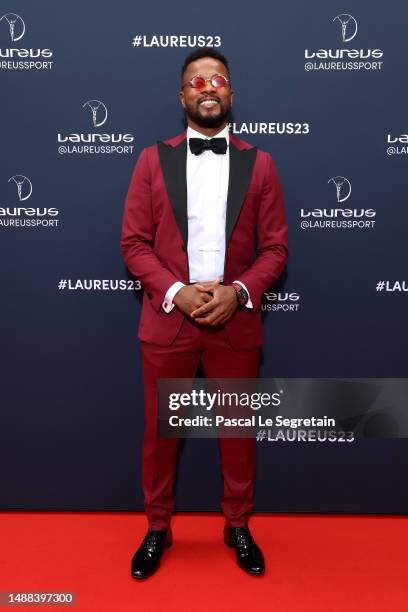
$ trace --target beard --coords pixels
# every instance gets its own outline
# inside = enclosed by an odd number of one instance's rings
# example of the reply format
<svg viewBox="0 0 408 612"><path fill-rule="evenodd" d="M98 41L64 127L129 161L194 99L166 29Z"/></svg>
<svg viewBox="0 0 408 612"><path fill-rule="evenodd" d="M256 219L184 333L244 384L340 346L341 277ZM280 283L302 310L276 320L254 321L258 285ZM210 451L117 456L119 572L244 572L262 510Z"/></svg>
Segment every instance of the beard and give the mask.
<svg viewBox="0 0 408 612"><path fill-rule="evenodd" d="M217 100L219 109L218 111L208 110L204 108L200 111L200 106L186 106L185 112L189 118L202 128L216 128L224 123L231 109L231 104L226 104L219 100Z"/></svg>

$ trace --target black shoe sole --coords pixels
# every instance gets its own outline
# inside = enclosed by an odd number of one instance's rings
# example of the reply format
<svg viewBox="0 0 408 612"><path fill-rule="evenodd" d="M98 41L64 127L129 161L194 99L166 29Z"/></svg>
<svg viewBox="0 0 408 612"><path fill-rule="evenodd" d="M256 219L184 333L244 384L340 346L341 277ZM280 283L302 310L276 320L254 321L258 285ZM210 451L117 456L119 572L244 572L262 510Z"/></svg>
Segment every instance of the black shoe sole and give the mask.
<svg viewBox="0 0 408 612"><path fill-rule="evenodd" d="M259 572L255 572L242 567L243 566L239 566L242 570L251 575L256 576L262 576L265 572L265 570L263 570Z"/></svg>

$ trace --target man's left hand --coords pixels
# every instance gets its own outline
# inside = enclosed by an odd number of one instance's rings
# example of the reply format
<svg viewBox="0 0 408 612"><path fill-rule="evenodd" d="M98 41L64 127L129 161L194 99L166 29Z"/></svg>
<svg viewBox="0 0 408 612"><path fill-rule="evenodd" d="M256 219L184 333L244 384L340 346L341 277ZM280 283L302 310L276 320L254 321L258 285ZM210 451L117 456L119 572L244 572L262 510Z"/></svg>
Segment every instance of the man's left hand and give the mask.
<svg viewBox="0 0 408 612"><path fill-rule="evenodd" d="M237 308L238 304L234 287L221 285L218 279L211 283L201 283L207 291L212 292L214 298L205 304L192 312L190 316L199 323L206 326L215 326L220 325L229 320Z"/></svg>

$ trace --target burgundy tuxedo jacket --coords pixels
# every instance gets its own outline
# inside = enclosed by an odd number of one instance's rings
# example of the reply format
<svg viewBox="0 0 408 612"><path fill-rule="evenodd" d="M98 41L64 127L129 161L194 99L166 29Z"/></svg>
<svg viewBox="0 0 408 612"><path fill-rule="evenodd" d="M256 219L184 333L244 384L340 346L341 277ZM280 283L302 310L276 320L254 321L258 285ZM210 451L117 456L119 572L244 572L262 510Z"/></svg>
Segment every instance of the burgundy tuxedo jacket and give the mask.
<svg viewBox="0 0 408 612"><path fill-rule="evenodd" d="M123 256L130 272L141 281L144 289L143 304L139 329L139 339L162 346L169 346L179 333L184 316L176 306L168 315L161 307L167 290L175 281L189 282L189 273L187 247L188 237L186 165L187 147L186 130L180 135L143 149L136 164L126 198L121 243ZM224 270L224 284L230 284L235 280L242 281L248 289L254 309L238 308L225 326L232 348L248 348L262 344L263 338L260 306L263 294L279 276L284 268L288 257L287 236L287 224L279 179L271 155L230 134L230 163L226 221L226 248Z"/></svg>

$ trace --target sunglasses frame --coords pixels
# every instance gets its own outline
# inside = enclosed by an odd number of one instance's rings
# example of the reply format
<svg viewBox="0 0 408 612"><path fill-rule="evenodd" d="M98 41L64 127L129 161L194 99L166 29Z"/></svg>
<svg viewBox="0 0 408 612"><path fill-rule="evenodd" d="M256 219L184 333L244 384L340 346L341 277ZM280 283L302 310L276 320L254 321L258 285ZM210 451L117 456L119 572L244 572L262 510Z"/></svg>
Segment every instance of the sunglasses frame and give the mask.
<svg viewBox="0 0 408 612"><path fill-rule="evenodd" d="M216 77L222 77L226 81L224 85L219 86L215 86L212 82L213 87L217 89L224 86L229 85L230 83L229 79L225 76L220 74L215 74L211 76L213 77L206 78L201 75L199 73L195 75L194 75L191 80L182 85L182 89L183 88L188 85L195 89L199 89L192 84L193 79L197 77L201 77L205 82L205 83L202 89L206 88L205 87L207 82L210 81Z"/></svg>

